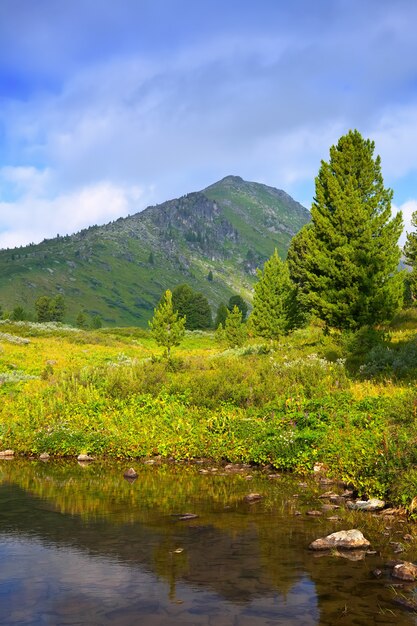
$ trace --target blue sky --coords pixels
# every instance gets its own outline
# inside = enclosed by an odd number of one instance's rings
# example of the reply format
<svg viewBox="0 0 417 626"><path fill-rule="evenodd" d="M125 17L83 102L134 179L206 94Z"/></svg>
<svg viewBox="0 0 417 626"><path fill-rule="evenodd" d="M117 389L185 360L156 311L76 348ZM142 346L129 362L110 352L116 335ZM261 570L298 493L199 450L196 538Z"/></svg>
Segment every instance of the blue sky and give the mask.
<svg viewBox="0 0 417 626"><path fill-rule="evenodd" d="M329 147L352 127L375 141L386 184L394 189L394 210L403 209L406 225L417 206L417 5L416 0L256 0L50 0L0 0L0 247L11 247L78 230L91 224L104 223L154 204L202 188L229 174L282 188L309 208L321 159L328 159Z"/></svg>

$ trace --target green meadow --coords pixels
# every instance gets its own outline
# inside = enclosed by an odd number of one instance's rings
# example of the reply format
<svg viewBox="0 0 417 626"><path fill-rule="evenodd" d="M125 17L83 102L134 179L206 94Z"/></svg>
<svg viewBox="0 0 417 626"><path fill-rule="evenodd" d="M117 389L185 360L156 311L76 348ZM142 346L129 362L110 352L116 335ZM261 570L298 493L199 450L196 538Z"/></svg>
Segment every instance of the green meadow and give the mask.
<svg viewBox="0 0 417 626"><path fill-rule="evenodd" d="M159 456L181 460L200 458L267 465L280 470L311 474L316 463L323 463L329 475L353 485L360 495L382 496L412 512L417 503L417 397L415 383L417 372L417 312L411 310L402 312L389 326L375 330L363 329L356 333L325 333L322 325L313 325L290 333L278 342L262 342L251 337L242 348L230 349L216 341L214 332L188 331L181 345L173 350L172 358L167 360L147 331L136 328L100 329L88 332L56 323L0 322L0 449L12 448L16 454L37 455L46 452L59 458L83 453L117 459L138 459Z"/></svg>

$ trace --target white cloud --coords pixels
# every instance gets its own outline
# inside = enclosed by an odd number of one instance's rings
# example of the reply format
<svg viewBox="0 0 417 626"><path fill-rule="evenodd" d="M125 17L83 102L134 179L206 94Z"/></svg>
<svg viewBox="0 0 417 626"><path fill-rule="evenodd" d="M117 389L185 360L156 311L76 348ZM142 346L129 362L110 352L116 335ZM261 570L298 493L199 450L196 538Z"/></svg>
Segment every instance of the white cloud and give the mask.
<svg viewBox="0 0 417 626"><path fill-rule="evenodd" d="M137 186L123 187L114 185L108 182L100 182L52 198L38 197L26 192L17 202L0 202L0 247L4 248L22 245L32 242L38 242L42 239L74 232L93 224L102 224L137 211L138 203L144 199L144 191Z"/></svg>

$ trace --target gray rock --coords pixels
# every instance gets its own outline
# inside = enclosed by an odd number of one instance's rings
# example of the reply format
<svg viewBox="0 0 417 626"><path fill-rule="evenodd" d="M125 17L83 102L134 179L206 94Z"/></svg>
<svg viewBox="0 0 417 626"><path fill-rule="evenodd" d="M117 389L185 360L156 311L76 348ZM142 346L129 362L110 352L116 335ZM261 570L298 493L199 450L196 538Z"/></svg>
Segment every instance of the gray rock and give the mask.
<svg viewBox="0 0 417 626"><path fill-rule="evenodd" d="M376 498L372 498L366 501L360 500L354 501L356 502L348 501L346 504L347 508L351 510L356 510L372 512L382 510L385 506L385 501Z"/></svg>
<svg viewBox="0 0 417 626"><path fill-rule="evenodd" d="M344 530L333 533L325 537L317 539L310 544L309 548L313 550L326 550L335 548L344 550L359 549L364 549L370 547L370 542L363 536L362 532L356 529L349 530Z"/></svg>
<svg viewBox="0 0 417 626"><path fill-rule="evenodd" d="M407 581L413 581L417 580L417 567L413 563L409 562L406 562L395 565L393 569L392 576L395 578Z"/></svg>

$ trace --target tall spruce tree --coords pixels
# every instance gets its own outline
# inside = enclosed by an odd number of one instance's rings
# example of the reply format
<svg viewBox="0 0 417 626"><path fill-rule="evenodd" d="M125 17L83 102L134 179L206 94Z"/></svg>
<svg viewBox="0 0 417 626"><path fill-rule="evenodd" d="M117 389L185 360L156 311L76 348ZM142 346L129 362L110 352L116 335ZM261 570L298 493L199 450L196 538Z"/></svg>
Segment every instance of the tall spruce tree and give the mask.
<svg viewBox="0 0 417 626"><path fill-rule="evenodd" d="M411 301L415 305L417 301L417 231L407 233L406 243L404 248L404 252L407 264L411 267L411 271L407 277L410 290ZM412 226L417 230L417 210L412 215Z"/></svg>
<svg viewBox="0 0 417 626"><path fill-rule="evenodd" d="M402 304L403 276L398 270L400 255L398 240L402 230L402 217L400 213L391 219L391 203L393 191L384 187L379 156L373 158L374 142L364 138L355 129L339 139L337 145L330 148L330 162L322 162L316 181L316 191L311 211L312 221L293 238L287 255L291 277L297 285L304 307L326 322L327 326L343 329L353 329L390 319Z"/></svg>
<svg viewBox="0 0 417 626"><path fill-rule="evenodd" d="M170 358L171 348L180 344L185 334L185 317L179 317L178 312L173 310L172 299L172 293L168 289L164 294L158 306L154 311L153 319L149 323L152 337L154 338L158 345L165 347L166 351L166 356Z"/></svg>
<svg viewBox="0 0 417 626"><path fill-rule="evenodd" d="M250 318L250 323L255 335L270 339L274 339L285 333L290 328L290 321L289 317L290 311L292 293L294 288L291 281L287 264L281 260L276 249L269 260L265 262L263 269L257 271L259 280L255 285L254 290L253 309Z"/></svg>
<svg viewBox="0 0 417 626"><path fill-rule="evenodd" d="M212 326L212 312L208 300L202 293L194 291L188 284L183 284L174 288L172 292L172 299L173 309L186 318L186 323L185 328L188 330L207 329Z"/></svg>

